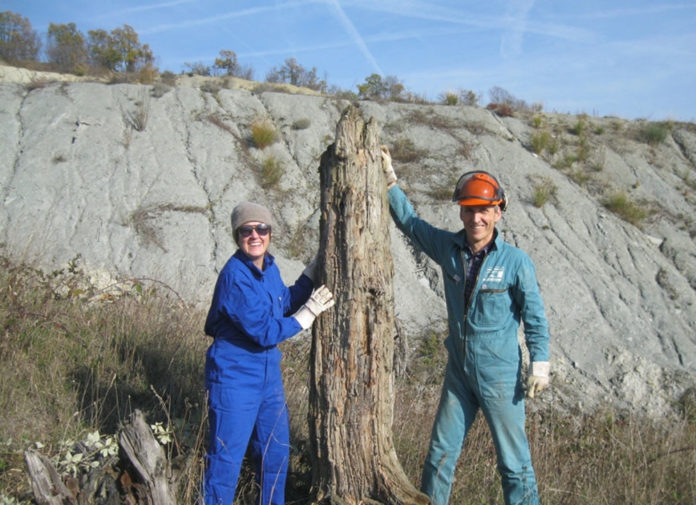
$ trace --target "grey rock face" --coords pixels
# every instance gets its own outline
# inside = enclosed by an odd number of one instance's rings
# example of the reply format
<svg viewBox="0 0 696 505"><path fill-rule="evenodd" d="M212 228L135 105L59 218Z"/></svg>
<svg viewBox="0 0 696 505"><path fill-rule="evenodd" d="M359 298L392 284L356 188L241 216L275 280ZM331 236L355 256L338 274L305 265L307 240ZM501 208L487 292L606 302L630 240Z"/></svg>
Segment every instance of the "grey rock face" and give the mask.
<svg viewBox="0 0 696 505"><path fill-rule="evenodd" d="M535 262L551 328L553 387L538 400L562 408L591 408L607 404L656 416L665 414L682 393L696 383L696 211L696 127L691 124L673 124L664 141L652 144L641 140L642 122L546 114L502 119L481 108L364 102L359 107L382 124L382 141L391 148L399 181L421 216L435 226L459 230L458 210L448 199L460 173L474 169L488 170L498 176L512 202L499 227L505 239L527 251ZM327 97L231 89L208 92L192 87L161 88L129 84L54 83L33 89L15 82L0 83L0 237L3 254L48 270L59 269L77 259L85 270L106 278L126 277L155 279L171 287L184 299L205 308L218 272L235 248L230 232L229 213L238 202L251 199L271 208L277 221L272 244L286 281L292 283L315 253L318 241L319 157L333 140L336 124L347 102ZM413 348L426 331L444 332L446 316L439 269L392 227L396 315ZM252 141L252 128L261 122L274 128L278 140L262 150ZM621 217L607 208L612 198L623 195L625 203L615 211L646 212L644 218ZM539 148L540 133L549 133L547 147ZM548 201L540 205L539 193L546 188Z"/></svg>

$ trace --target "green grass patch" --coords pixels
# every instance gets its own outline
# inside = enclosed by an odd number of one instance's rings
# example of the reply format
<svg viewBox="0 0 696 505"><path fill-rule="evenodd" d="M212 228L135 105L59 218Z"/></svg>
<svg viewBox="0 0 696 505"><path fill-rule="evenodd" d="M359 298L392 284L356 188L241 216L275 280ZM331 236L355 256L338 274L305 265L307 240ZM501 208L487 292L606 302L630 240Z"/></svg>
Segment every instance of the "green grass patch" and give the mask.
<svg viewBox="0 0 696 505"><path fill-rule="evenodd" d="M616 192L606 198L603 202L603 206L620 217L624 220L636 226L640 226L643 220L647 217L648 213L644 206L638 204L630 200L628 196L622 192Z"/></svg>
<svg viewBox="0 0 696 505"><path fill-rule="evenodd" d="M532 197L532 202L534 206L540 208L548 202L556 200L557 192L557 187L548 177L543 177L534 186Z"/></svg>
<svg viewBox="0 0 696 505"><path fill-rule="evenodd" d="M531 138L531 146L534 153L540 154L550 145L552 141L552 137L550 133L545 130L534 132Z"/></svg>
<svg viewBox="0 0 696 505"><path fill-rule="evenodd" d="M309 128L311 125L311 120L308 118L300 118L296 120L292 123L292 128L296 130L303 130Z"/></svg>
<svg viewBox="0 0 696 505"><path fill-rule="evenodd" d="M261 186L265 189L273 188L277 186L285 171L283 164L274 156L269 156L261 162L260 170Z"/></svg>
<svg viewBox="0 0 696 505"><path fill-rule="evenodd" d="M669 122L648 122L641 126L638 132L638 138L639 140L652 146L660 145L664 141L671 132L672 126Z"/></svg>

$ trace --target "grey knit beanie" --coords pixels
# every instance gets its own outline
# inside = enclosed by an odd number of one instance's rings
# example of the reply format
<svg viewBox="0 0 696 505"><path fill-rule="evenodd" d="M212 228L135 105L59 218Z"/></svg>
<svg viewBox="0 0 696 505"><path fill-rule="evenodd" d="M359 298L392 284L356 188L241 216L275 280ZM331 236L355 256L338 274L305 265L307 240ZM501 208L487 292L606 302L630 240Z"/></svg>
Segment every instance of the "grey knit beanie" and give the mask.
<svg viewBox="0 0 696 505"><path fill-rule="evenodd" d="M231 221L233 233L236 236L237 229L245 223L253 221L262 222L272 227L272 216L270 211L262 205L250 202L242 202L233 209L231 216Z"/></svg>

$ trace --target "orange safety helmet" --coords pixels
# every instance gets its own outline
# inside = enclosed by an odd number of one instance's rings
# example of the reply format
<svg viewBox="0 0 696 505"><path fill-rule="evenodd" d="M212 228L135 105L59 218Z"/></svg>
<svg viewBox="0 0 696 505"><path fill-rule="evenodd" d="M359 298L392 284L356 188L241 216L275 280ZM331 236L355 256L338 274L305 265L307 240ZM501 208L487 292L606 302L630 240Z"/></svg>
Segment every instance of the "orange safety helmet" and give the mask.
<svg viewBox="0 0 696 505"><path fill-rule="evenodd" d="M496 178L492 175L484 171L471 171L462 175L458 181L453 194L452 201L458 202L462 206L478 206L499 205L502 211L506 210L508 202L502 187Z"/></svg>

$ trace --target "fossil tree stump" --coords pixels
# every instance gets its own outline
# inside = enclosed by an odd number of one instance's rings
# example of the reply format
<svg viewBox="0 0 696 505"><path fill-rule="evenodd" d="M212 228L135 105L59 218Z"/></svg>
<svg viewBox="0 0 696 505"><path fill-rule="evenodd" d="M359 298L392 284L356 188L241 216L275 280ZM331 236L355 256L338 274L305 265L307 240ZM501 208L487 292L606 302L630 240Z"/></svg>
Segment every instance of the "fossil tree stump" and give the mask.
<svg viewBox="0 0 696 505"><path fill-rule="evenodd" d="M394 327L393 264L390 250L389 225L390 220L385 181L381 168L378 129L374 120L365 121L357 108L350 106L344 112L337 126L335 143L323 154L320 165L321 205L319 270L325 283L334 294L336 305L317 319L313 327L309 419L310 438L313 455L313 496L317 503L344 504L376 503L399 504L425 504L429 500L409 482L399 462L393 445L392 428L394 397L393 377Z"/></svg>

